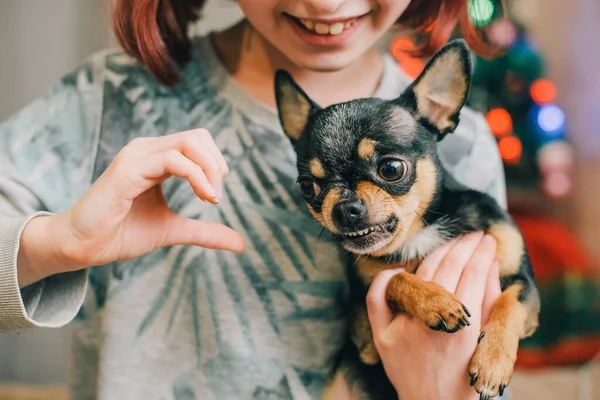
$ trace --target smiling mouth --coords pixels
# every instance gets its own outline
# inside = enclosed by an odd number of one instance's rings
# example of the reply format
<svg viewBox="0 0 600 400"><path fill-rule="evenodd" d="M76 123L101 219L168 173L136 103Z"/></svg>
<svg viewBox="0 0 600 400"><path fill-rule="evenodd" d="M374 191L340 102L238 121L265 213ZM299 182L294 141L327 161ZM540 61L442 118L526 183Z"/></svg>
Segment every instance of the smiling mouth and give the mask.
<svg viewBox="0 0 600 400"><path fill-rule="evenodd" d="M384 223L367 227L360 230L342 233L341 236L343 246L349 251L359 254L366 254L374 252L382 248L392 240L398 224L398 220L394 215Z"/></svg>
<svg viewBox="0 0 600 400"><path fill-rule="evenodd" d="M329 22L298 18L288 14L285 15L291 19L300 27L304 30L310 33L322 36L336 36L341 34L350 29L362 19L364 15L341 20L331 21Z"/></svg>

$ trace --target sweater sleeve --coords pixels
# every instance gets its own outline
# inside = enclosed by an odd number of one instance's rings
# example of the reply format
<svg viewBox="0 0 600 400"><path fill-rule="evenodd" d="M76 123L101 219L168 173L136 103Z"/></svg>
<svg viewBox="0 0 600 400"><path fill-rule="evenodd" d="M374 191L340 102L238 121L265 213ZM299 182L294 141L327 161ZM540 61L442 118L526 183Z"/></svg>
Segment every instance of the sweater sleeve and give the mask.
<svg viewBox="0 0 600 400"><path fill-rule="evenodd" d="M101 99L101 86L97 81L98 68L93 65L99 62L97 57L63 78L42 96L0 124L0 332L13 332L21 329L41 327L60 327L70 322L77 314L82 304L87 288L87 270L57 274L19 290L17 258L21 234L25 226L32 218L64 211L77 201L89 187L94 160L97 126L99 122Z"/></svg>

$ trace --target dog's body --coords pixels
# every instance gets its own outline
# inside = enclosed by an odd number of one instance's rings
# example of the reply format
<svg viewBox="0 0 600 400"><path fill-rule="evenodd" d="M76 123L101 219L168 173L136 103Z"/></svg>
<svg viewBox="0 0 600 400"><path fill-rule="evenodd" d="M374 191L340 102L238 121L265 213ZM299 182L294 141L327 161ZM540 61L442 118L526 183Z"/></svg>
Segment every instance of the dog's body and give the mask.
<svg viewBox="0 0 600 400"><path fill-rule="evenodd" d="M454 41L436 54L416 81L394 101L363 99L321 108L311 101L287 73L280 71L276 77L276 94L282 127L294 144L298 157L299 182L301 191L313 216L342 244L352 258L348 270L352 303L352 323L348 343L341 354L339 369L352 384L351 389L357 398L389 400L397 396L385 373L374 344L367 314L365 300L370 283L379 271L402 264L407 271L394 276L387 287L388 304L394 313L406 312L423 321L432 329L455 332L469 325L470 314L457 297L435 283L423 281L412 274L426 255L447 241L469 232L484 230L497 240L497 260L500 267L502 294L494 304L490 320L484 327L469 367L472 383L484 400L503 392L512 375L519 339L531 335L536 329L539 304L534 275L521 234L507 213L490 196L461 186L442 167L437 154L437 141L455 129L469 91L471 68L468 50L462 41Z"/></svg>

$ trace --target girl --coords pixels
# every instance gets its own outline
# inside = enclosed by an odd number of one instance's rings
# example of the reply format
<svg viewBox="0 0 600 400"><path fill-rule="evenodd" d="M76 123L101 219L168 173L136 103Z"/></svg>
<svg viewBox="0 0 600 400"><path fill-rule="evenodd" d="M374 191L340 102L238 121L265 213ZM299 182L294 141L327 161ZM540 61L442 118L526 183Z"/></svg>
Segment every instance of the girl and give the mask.
<svg viewBox="0 0 600 400"><path fill-rule="evenodd" d="M202 8L203 0L118 0L114 8L114 28L125 52L99 53L61 80L54 88L0 126L0 330L7 332L39 327L60 327L74 320L71 384L72 399L316 399L333 374L332 366L344 332L345 269L338 249L321 238L306 214L295 183L294 153L278 122L274 102L273 78L275 69L286 68L321 106L366 96L394 99L409 83L389 56L375 52L374 45L393 25L423 29L435 21L425 52L429 54L445 43L458 20L473 48L483 49L466 17L467 0L238 0L246 19L223 32L192 39L185 33ZM392 321L382 296L390 273L380 274L369 295L370 316L386 370L402 399L477 399L475 391L468 386L467 363L474 350L479 324L454 335L439 334L404 316ZM494 242L475 233L441 249L426 260L418 274L437 281L458 294L479 320L499 291L498 275L492 268ZM482 117L466 109L456 133L439 144L444 163L457 179L476 189L487 191L504 204L503 175L495 144ZM335 379L333 398L350 398L345 379Z"/></svg>

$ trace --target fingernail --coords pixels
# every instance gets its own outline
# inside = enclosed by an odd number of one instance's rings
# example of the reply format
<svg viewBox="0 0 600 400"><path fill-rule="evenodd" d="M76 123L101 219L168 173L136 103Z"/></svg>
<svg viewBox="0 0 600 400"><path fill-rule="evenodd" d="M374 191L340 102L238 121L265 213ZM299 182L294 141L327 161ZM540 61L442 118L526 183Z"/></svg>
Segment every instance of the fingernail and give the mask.
<svg viewBox="0 0 600 400"><path fill-rule="evenodd" d="M218 194L216 190L211 186L209 190L209 194L211 199L214 201L218 203L219 201Z"/></svg>

